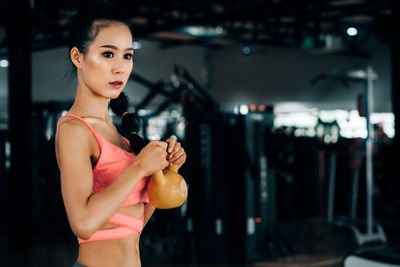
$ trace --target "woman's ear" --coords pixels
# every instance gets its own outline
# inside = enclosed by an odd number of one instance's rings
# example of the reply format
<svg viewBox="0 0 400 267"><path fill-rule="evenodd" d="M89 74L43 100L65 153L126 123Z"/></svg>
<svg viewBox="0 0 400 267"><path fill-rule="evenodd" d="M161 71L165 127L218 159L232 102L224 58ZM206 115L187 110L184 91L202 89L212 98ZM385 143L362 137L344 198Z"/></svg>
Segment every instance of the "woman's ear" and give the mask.
<svg viewBox="0 0 400 267"><path fill-rule="evenodd" d="M81 68L82 64L83 54L82 55L77 47L73 47L70 52L70 58L72 62L75 66L77 68Z"/></svg>

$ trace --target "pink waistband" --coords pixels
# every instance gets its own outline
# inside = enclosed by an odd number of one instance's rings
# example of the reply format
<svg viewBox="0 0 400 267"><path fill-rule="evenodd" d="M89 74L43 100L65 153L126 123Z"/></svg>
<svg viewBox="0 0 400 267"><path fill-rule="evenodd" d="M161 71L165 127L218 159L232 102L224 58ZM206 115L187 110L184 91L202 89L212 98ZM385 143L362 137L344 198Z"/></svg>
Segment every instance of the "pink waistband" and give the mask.
<svg viewBox="0 0 400 267"><path fill-rule="evenodd" d="M129 214L120 212L116 212L108 222L118 225L117 227L109 229L96 231L90 238L85 240L78 237L78 243L81 244L86 242L103 240L122 239L131 236L135 234L140 234L143 228L144 222L144 215L140 218Z"/></svg>

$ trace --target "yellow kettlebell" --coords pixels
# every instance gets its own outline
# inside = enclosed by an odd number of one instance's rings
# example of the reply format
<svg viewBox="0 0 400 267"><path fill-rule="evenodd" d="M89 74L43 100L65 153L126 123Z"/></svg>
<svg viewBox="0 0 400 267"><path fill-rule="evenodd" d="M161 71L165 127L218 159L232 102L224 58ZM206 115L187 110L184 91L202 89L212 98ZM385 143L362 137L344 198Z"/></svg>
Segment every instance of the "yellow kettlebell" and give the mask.
<svg viewBox="0 0 400 267"><path fill-rule="evenodd" d="M151 177L147 187L147 191L150 201L152 205L159 209L169 209L178 207L182 205L185 201L187 197L187 185L185 181L182 176L178 172L178 167L173 165L165 169L161 170L156 173Z"/></svg>

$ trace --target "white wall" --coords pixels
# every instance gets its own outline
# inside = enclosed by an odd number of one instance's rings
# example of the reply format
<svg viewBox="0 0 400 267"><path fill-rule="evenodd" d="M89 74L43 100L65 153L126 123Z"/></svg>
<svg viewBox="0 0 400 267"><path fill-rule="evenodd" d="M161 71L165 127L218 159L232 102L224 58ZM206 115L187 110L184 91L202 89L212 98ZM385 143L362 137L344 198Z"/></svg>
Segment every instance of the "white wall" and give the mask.
<svg viewBox="0 0 400 267"><path fill-rule="evenodd" d="M356 95L364 89L363 84L351 83L348 90L337 81L321 81L312 87L309 82L315 75L335 70L365 69L368 65L372 66L379 76L379 80L375 83L375 111L392 111L391 102L390 47L372 38L364 48L372 51L372 55L370 59L359 57L330 54L315 55L305 50L274 47L253 47L253 53L249 56L242 55L240 46L232 47L222 50L215 50L211 51L212 68L211 93L218 101L229 107L233 105L254 103L275 104L282 102L300 102L323 109L356 109Z"/></svg>

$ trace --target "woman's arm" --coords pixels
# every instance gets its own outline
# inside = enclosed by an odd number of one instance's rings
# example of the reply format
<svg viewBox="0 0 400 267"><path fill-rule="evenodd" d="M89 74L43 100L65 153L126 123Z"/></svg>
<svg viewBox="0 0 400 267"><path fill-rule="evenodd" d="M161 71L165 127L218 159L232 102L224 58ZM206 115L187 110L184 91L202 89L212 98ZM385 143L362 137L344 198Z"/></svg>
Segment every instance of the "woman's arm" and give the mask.
<svg viewBox="0 0 400 267"><path fill-rule="evenodd" d="M83 239L87 239L112 217L112 216L120 207L139 181L154 169L160 169L169 163L166 160L166 144L158 143L149 144L147 151L141 157L137 156L134 162L129 166L105 189L95 194L92 194L93 175L92 170L92 166L90 158L92 154L92 146L90 140L94 141L94 137L85 125L77 121L70 120L59 125L56 136L56 153L61 175L61 186L64 203L71 228L75 235ZM153 161L157 161L155 165Z"/></svg>

